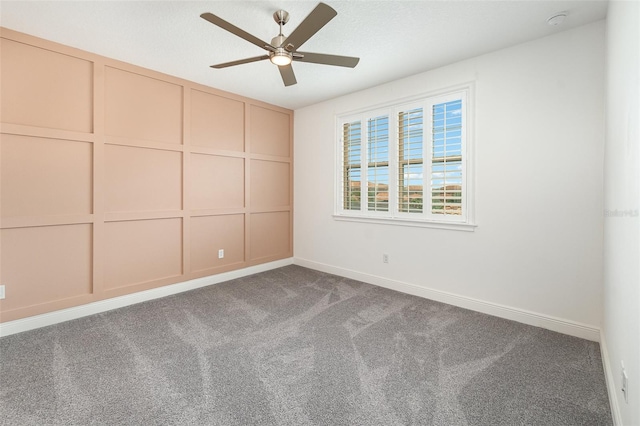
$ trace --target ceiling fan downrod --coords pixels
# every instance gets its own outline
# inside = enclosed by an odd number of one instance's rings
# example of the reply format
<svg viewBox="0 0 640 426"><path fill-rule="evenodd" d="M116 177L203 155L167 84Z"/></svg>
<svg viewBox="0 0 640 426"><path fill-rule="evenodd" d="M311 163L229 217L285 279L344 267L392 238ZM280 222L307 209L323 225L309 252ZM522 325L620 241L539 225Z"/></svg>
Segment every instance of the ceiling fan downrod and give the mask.
<svg viewBox="0 0 640 426"><path fill-rule="evenodd" d="M292 54L290 53L293 49L293 45L288 45L287 47L283 47L282 45L286 39L283 33L283 26L289 21L289 14L284 10L279 10L273 13L273 18L279 26L279 35L275 37L271 41L271 46L275 47L275 50L269 52L269 56L272 63L279 66L284 66L288 65L292 62L293 58ZM286 48L290 46L292 47L290 49Z"/></svg>

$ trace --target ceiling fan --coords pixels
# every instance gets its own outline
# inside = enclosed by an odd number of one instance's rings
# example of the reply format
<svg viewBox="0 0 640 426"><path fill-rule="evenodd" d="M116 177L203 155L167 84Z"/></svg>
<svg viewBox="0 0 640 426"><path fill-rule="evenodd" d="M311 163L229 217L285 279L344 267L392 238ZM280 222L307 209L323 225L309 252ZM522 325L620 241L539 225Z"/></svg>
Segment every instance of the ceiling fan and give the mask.
<svg viewBox="0 0 640 426"><path fill-rule="evenodd" d="M202 18L267 51L266 55L258 56L214 65L210 67L218 69L269 59L273 64L277 65L285 86L290 86L297 83L291 63L295 61L346 67L354 68L358 63L360 58L326 54L303 52L296 50L338 14L334 9L323 3L319 3L316 7L288 37L283 34L282 29L289 19L289 14L283 10L276 11L273 15L274 20L279 24L280 30L278 35L272 39L270 43L265 42L211 13L202 13Z"/></svg>

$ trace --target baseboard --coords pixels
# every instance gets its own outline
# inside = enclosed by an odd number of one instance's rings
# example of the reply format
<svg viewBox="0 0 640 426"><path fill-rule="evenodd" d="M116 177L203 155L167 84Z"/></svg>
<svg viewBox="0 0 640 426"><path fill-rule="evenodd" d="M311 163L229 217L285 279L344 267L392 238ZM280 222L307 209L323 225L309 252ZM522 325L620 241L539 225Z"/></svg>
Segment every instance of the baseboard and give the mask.
<svg viewBox="0 0 640 426"><path fill-rule="evenodd" d="M409 294L449 304L487 314L547 329L561 333L598 342L600 338L600 329L595 327L563 319L498 304L412 284L385 278L348 269L333 266L309 260L296 257L293 264L345 277Z"/></svg>
<svg viewBox="0 0 640 426"><path fill-rule="evenodd" d="M620 406L618 400L617 386L616 385L611 367L612 365L610 360L605 336L603 331L601 331L600 340L601 355L602 359L605 379L608 392L609 399L613 422L614 426L623 426L620 410Z"/></svg>
<svg viewBox="0 0 640 426"><path fill-rule="evenodd" d="M556 331L561 333L594 341L600 341L601 335L598 328L532 312L441 291L334 266L299 258L289 258L277 261L170 285L70 308L3 323L0 324L0 337L59 323L179 293L207 286L293 264L357 280L398 291L503 318ZM604 365L608 368L608 363Z"/></svg>
<svg viewBox="0 0 640 426"><path fill-rule="evenodd" d="M7 322L0 324L0 337L6 336L75 319L139 303L184 292L254 274L293 264L293 258L285 259L209 276L117 297L70 308Z"/></svg>

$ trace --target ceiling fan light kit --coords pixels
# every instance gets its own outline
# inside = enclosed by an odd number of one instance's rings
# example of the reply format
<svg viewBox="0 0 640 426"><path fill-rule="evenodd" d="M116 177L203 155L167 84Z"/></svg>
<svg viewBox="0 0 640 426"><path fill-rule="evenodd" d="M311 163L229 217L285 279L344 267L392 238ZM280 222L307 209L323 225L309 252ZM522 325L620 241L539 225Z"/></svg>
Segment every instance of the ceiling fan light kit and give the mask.
<svg viewBox="0 0 640 426"><path fill-rule="evenodd" d="M304 43L336 16L337 12L329 6L320 2L316 7L288 37L284 35L282 29L289 19L289 13L283 10L278 10L273 14L273 18L279 26L280 30L278 35L272 39L271 43L267 43L215 15L208 13L204 13L200 16L211 23L267 51L266 55L228 62L210 66L217 69L269 59L273 64L277 65L285 86L290 86L297 83L291 63L295 61L346 67L353 68L359 63L359 58L344 56L303 52L296 50Z"/></svg>
<svg viewBox="0 0 640 426"><path fill-rule="evenodd" d="M272 52L268 55L270 56L270 61L274 64L278 66L285 66L291 64L292 60L292 55L283 48L277 48L276 52Z"/></svg>

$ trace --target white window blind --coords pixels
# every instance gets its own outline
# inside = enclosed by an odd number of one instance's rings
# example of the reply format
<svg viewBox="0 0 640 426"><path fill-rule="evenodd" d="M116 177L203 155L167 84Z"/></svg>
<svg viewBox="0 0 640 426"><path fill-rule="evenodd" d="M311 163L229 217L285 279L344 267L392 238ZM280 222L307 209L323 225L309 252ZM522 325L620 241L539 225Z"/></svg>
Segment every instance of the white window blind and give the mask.
<svg viewBox="0 0 640 426"><path fill-rule="evenodd" d="M432 106L432 150L431 193L432 201L431 210L433 214L448 215L462 215L462 207L463 176L462 169L462 99L438 104Z"/></svg>
<svg viewBox="0 0 640 426"><path fill-rule="evenodd" d="M470 164L467 133L468 121L467 88L452 93L419 99L406 104L390 105L386 108L367 111L339 118L340 131L339 182L336 217L414 222L471 224L469 184L468 172Z"/></svg>
<svg viewBox="0 0 640 426"><path fill-rule="evenodd" d="M423 213L423 207L424 190L423 179L424 175L423 160L423 132L424 116L422 108L417 108L406 111L401 111L398 115L398 137L399 141L398 158L398 203L400 212L417 213Z"/></svg>
<svg viewBox="0 0 640 426"><path fill-rule="evenodd" d="M362 139L361 134L361 124L358 120L353 122L343 124L343 177L342 181L343 185L343 208L346 210L360 210L361 202L362 165L361 152Z"/></svg>
<svg viewBox="0 0 640 426"><path fill-rule="evenodd" d="M367 120L367 151L366 155L367 179L367 197L368 201L367 206L368 211L389 211L389 116L380 116L373 118Z"/></svg>

